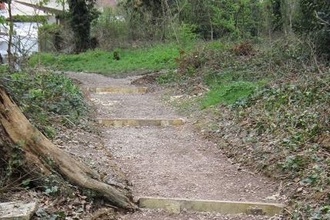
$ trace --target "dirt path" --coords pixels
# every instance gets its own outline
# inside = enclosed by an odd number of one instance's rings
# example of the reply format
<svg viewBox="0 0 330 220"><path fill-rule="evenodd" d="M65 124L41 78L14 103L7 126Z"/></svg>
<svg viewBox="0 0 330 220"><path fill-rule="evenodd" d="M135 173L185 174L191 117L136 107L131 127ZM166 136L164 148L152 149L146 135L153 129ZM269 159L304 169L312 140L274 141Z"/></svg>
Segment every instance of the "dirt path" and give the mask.
<svg viewBox="0 0 330 220"><path fill-rule="evenodd" d="M216 144L206 140L193 131L189 118L185 118L186 124L176 127L169 126L165 127L148 126L140 127L102 127L102 135L107 148L112 154L131 184L134 197L149 196L218 200L269 202L277 202L269 199L277 193L279 185L265 178L245 170L239 169L226 158L220 150L216 148ZM170 107L161 102L161 90L144 94L101 94L91 93L90 98L97 106L97 117L118 118L165 118L169 119L180 118ZM269 219L268 217L239 215L223 215L212 213L197 213L184 211L179 214L175 214L159 210L144 210L138 212L121 216L121 219L152 219L157 220L174 219ZM131 81L138 77L130 77L123 79L114 79L95 74L75 73L67 73L70 77L79 80L83 87L99 87L112 85L132 88Z"/></svg>

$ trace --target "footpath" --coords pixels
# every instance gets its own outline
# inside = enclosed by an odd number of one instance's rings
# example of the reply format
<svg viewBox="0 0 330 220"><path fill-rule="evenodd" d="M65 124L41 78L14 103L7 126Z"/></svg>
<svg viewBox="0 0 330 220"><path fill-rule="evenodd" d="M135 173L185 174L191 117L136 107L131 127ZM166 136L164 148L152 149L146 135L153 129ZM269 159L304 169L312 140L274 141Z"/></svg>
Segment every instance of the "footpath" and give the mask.
<svg viewBox="0 0 330 220"><path fill-rule="evenodd" d="M278 191L279 185L266 178L237 167L217 148L217 144L206 140L193 130L191 119L177 115L173 109L161 101L162 91L151 91L146 87L137 87L130 83L139 77L129 77L122 79L111 78L96 74L76 73L68 73L70 77L81 82L83 87L89 92L89 97L96 106L97 121L102 125L102 137L107 148L111 153L119 167L127 177L135 199L140 203L141 211L120 216L124 220L142 219L149 220L180 219L184 220L201 219L282 219L278 214L283 208L275 198Z"/></svg>

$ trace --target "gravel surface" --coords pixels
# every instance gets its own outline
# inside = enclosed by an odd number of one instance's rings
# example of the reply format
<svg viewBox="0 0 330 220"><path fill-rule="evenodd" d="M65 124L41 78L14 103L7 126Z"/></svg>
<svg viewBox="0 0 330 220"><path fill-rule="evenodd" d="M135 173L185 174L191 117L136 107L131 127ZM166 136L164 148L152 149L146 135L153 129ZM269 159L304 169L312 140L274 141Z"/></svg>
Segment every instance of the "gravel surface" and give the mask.
<svg viewBox="0 0 330 220"><path fill-rule="evenodd" d="M155 209L157 210L152 210L142 209L142 210L134 213L123 216L118 219L123 220L281 220L281 216L266 217L268 216L256 216L240 214L234 215L230 215L220 214L218 213L198 212L182 211L181 213L177 214L167 213L169 212L161 210Z"/></svg>
<svg viewBox="0 0 330 220"><path fill-rule="evenodd" d="M279 184L259 175L236 166L217 149L216 144L206 140L193 130L193 125L189 122L189 118L185 118L187 122L181 127L123 127L119 128L107 127L102 128L102 135L105 146L111 153L115 161L131 183L134 197L147 196L173 197L182 198L243 201L264 202L279 202L274 199L278 191ZM176 114L173 109L161 102L161 91L144 94L90 94L90 98L97 106L97 117L118 118L183 118ZM183 211L179 215L160 210L142 210L142 211L121 216L120 219L151 219L155 220L174 219L190 220L195 219L280 219L280 217L273 217L238 215L223 215L211 213L199 213ZM129 83L139 77L130 77L123 79L115 79L96 74L76 73L67 73L70 77L80 81L83 87L101 87L109 85L124 86L134 86Z"/></svg>
<svg viewBox="0 0 330 220"><path fill-rule="evenodd" d="M245 201L265 201L266 197L276 194L276 185L264 178L253 175L244 171L239 171L237 167L233 165L217 150L216 145L200 138L191 131L188 125L178 128L166 127L162 128L156 127L126 127L120 128L104 129L104 136L106 140L106 145L110 150L118 161L124 172L128 174L133 184L133 193L137 196L150 196L173 197L201 199Z"/></svg>
<svg viewBox="0 0 330 220"><path fill-rule="evenodd" d="M98 105L98 113L99 117L116 118L163 118L170 119L178 117L174 112L167 108L164 104L160 102L158 95L148 93L146 94L132 94L128 95L108 94L100 94L91 94L91 100Z"/></svg>

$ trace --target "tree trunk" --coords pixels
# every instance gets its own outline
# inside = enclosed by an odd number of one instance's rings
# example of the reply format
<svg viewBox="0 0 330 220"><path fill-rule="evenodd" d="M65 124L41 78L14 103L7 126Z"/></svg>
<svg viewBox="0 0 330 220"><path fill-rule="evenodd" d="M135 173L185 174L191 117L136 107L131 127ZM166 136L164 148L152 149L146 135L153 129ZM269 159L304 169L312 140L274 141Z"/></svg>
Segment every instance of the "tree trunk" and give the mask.
<svg viewBox="0 0 330 220"><path fill-rule="evenodd" d="M39 171L44 174L48 174L55 170L57 172L73 184L77 185L83 189L90 189L103 197L118 208L129 210L134 210L138 207L126 196L123 189L116 188L101 181L98 174L81 162L78 161L71 157L65 152L58 148L30 123L20 110L17 105L13 103L6 93L4 89L0 86L0 122L8 136L13 142L21 147L24 153L24 157L28 164L34 167L38 167Z"/></svg>
<svg viewBox="0 0 330 220"><path fill-rule="evenodd" d="M90 34L91 24L92 20L90 10L89 11L85 0L69 0L68 3L69 7L70 19L70 23L73 33L74 40L75 44L75 53L79 53L87 51L90 47Z"/></svg>
<svg viewBox="0 0 330 220"><path fill-rule="evenodd" d="M8 43L7 53L8 57L8 64L11 71L13 71L15 68L15 63L14 56L11 49L12 49L14 28L12 12L11 4L11 0L9 0L8 3L9 22L9 29L8 38L9 36Z"/></svg>

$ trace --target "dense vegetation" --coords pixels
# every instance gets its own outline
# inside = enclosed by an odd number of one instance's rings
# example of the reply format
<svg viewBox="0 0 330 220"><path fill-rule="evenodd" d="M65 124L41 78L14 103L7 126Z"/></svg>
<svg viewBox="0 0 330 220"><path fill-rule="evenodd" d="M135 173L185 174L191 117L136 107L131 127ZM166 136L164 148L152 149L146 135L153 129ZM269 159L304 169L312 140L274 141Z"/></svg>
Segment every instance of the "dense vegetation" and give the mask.
<svg viewBox="0 0 330 220"><path fill-rule="evenodd" d="M330 155L329 116L330 74L329 67L330 49L330 2L321 0L269 0L265 1L247 0L234 1L170 0L153 1L141 0L127 0L121 2L117 10L106 9L99 17L92 22L91 35L98 39L99 48L75 55L59 53L36 53L29 58L29 65L35 68L42 67L64 71L85 71L113 75L147 73L166 69L166 73L158 76L157 82L175 89L176 94L186 94L172 103L182 111L198 117L200 121L196 126L202 130L205 136L217 141L219 147L237 162L283 182L281 192L291 197L285 213L288 219L330 219ZM50 136L54 133L48 126L49 116L53 114L64 114L61 120L65 122L75 121L87 111L80 92L64 75L23 73L5 74L1 81L6 85L8 90L40 129Z"/></svg>
<svg viewBox="0 0 330 220"><path fill-rule="evenodd" d="M70 127L78 124L80 120L84 118L88 112L88 106L84 99L83 94L79 87L73 83L71 79L61 74L54 74L51 72L29 72L31 71L10 73L5 71L0 74L0 79L3 83L7 91L15 101L19 103L22 111L36 127L40 129L47 137L52 138L56 133L56 128L52 125L61 125Z"/></svg>

